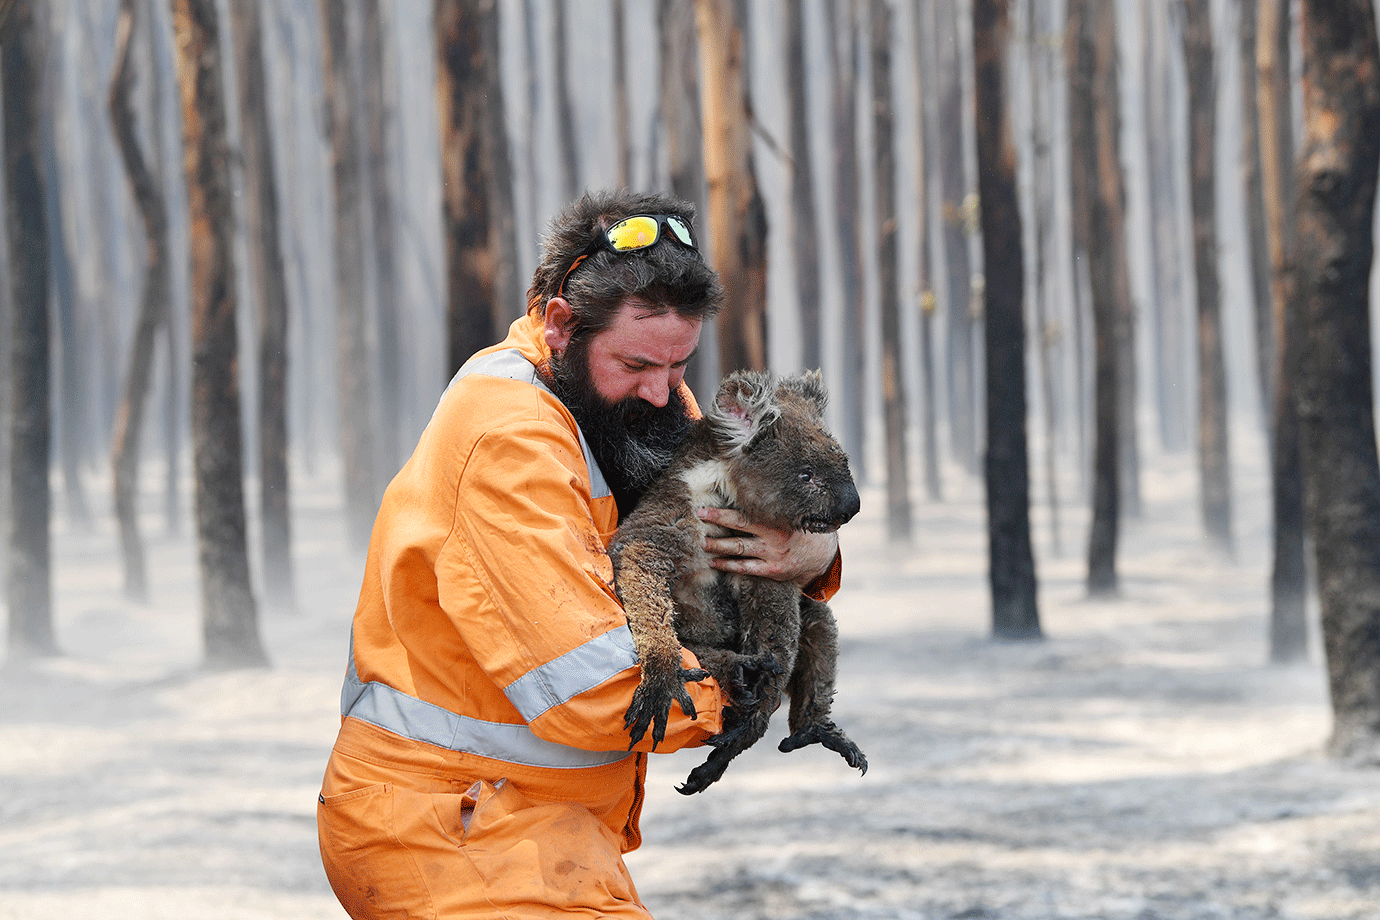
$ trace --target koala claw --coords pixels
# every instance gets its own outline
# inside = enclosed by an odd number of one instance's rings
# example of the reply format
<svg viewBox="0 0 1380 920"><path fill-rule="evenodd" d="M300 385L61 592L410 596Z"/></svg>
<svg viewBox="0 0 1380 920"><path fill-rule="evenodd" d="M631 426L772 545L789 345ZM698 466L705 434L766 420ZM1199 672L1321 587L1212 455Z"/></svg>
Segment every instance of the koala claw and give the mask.
<svg viewBox="0 0 1380 920"><path fill-rule="evenodd" d="M684 685L688 682L696 682L709 676L707 671L697 669L680 669L678 682L671 683L662 676L650 680L651 675L644 674L643 679L634 693L633 700L625 715L624 726L630 733L630 750L645 737L649 725L652 731L653 751L664 739L672 701L678 703L684 715L691 719L697 718L697 709Z"/></svg>
<svg viewBox="0 0 1380 920"><path fill-rule="evenodd" d="M868 766L866 756L857 745L830 721L805 726L779 743L778 750L784 753L796 750L813 743L818 743L842 756L847 764L865 774Z"/></svg>
<svg viewBox="0 0 1380 920"><path fill-rule="evenodd" d="M722 776L727 765L728 759L724 759L720 762L711 756L711 759L692 770L685 782L675 788L678 793L689 796L704 791Z"/></svg>

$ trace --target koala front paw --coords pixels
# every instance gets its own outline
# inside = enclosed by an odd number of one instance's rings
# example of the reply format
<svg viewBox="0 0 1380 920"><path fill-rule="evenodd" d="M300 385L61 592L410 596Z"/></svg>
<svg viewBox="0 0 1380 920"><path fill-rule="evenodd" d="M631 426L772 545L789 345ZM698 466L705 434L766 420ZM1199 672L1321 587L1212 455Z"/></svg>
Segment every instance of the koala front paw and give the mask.
<svg viewBox="0 0 1380 920"><path fill-rule="evenodd" d="M642 740L649 726L652 731L653 751L664 739L672 702L677 702L687 718L696 719L697 711L684 683L700 681L710 675L702 669L678 669L671 672L643 672L641 682L625 715L625 727L630 734L629 750Z"/></svg>
<svg viewBox="0 0 1380 920"><path fill-rule="evenodd" d="M740 656L735 660L731 670L727 688L731 705L745 708L755 706L764 699L774 678L780 675L783 669L775 657L770 652L763 652L753 656Z"/></svg>
<svg viewBox="0 0 1380 920"><path fill-rule="evenodd" d="M779 743L778 750L784 753L793 751L813 743L819 743L841 755L850 767L858 769L865 775L868 766L866 757L859 747L850 739L831 721L826 721L805 726Z"/></svg>

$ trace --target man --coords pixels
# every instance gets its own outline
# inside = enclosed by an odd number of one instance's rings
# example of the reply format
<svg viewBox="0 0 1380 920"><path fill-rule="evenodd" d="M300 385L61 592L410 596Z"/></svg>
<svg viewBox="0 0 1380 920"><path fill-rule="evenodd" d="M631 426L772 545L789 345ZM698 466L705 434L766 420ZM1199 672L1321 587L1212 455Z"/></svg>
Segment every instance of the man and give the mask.
<svg viewBox="0 0 1380 920"><path fill-rule="evenodd" d="M722 288L695 245L690 206L667 197L620 192L585 196L554 219L529 294L528 310L500 344L479 352L454 376L414 453L386 491L376 522L354 623L339 735L327 767L317 813L322 856L333 890L352 917L646 917L621 856L637 846L649 736L631 752L623 718L640 676L605 550L618 521L669 459L697 407L682 379L705 318L718 309ZM705 509L704 516L744 534L706 543L723 568L795 582L823 598L837 589L837 536L778 532L758 527L725 509ZM691 719L674 707L660 751L700 744L720 730L725 700L712 678L687 685L697 714ZM698 666L692 653L682 650L685 668Z"/></svg>

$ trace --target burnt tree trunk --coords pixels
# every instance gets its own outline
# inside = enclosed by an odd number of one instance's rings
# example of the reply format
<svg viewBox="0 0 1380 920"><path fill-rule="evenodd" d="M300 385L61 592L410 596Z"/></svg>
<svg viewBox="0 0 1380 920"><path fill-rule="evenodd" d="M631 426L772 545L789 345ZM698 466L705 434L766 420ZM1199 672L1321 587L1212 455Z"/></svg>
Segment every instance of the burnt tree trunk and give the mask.
<svg viewBox="0 0 1380 920"><path fill-rule="evenodd" d="M278 197L271 125L267 109L268 91L263 55L260 0L240 0L231 5L244 169L243 213L258 336L258 404L262 578L266 601L273 606L290 607L294 604L288 453L288 307L287 278L280 233Z"/></svg>
<svg viewBox="0 0 1380 920"><path fill-rule="evenodd" d="M934 327L937 299L934 290L934 270L930 249L931 168L935 146L933 123L933 106L926 101L926 91L935 84L932 42L928 39L932 31L933 3L915 0L912 17L916 80L915 97L919 102L919 135L917 139L918 158L916 169L918 232L920 369L922 390L921 398L922 458L927 497L932 501L941 500L943 492L940 466L934 340Z"/></svg>
<svg viewBox="0 0 1380 920"><path fill-rule="evenodd" d="M183 389L190 368L184 358L182 333L184 329L179 295L171 289L161 335L166 373L161 410L160 441L164 452L163 513L166 534L181 536L182 520L180 476L182 442L189 415ZM169 85L176 91L176 76L170 39L163 16L170 15L169 8L158 0L138 0L143 11L141 17L150 51L150 65L149 112L152 160L151 169L166 197L176 194L168 178L177 176L180 152L179 139L167 137L165 130L164 92ZM175 208L168 212L170 240L176 238L178 231L173 224L179 213Z"/></svg>
<svg viewBox="0 0 1380 920"><path fill-rule="evenodd" d="M1188 0L1184 5L1183 38L1189 97L1190 194L1193 221L1193 248L1198 324L1199 460L1202 516L1206 534L1212 547L1230 556L1233 549L1226 382L1222 334L1222 318L1216 225L1216 182L1215 163L1216 100L1213 43L1208 0Z"/></svg>
<svg viewBox="0 0 1380 920"><path fill-rule="evenodd" d="M870 7L870 53L873 101L873 130L878 286L881 334L881 382L886 452L887 536L891 542L908 543L912 535L912 526L906 441L907 413L902 367L898 246L898 220L896 208L894 118L892 99L890 46L893 24L888 0L872 0Z"/></svg>
<svg viewBox="0 0 1380 920"><path fill-rule="evenodd" d="M977 345L977 324L974 312L973 265L969 246L976 216L965 161L963 104L964 98L956 0L936 0L939 12L935 34L940 85L935 88L939 105L940 143L936 151L940 167L943 222L943 248L947 281L947 338L950 444L954 457L969 471L977 470L978 446Z"/></svg>
<svg viewBox="0 0 1380 920"><path fill-rule="evenodd" d="M1046 27L1047 12L1042 4L1026 0L1027 103L1030 114L1029 146L1032 161L1031 226L1034 235L1031 242L1033 275L1031 283L1034 348L1037 352L1045 432L1042 463L1048 501L1051 547L1054 557L1062 555L1059 494L1057 467L1059 413L1057 399L1055 348L1058 340L1057 325L1050 321L1052 232L1055 181L1051 139L1053 135L1053 57Z"/></svg>
<svg viewBox="0 0 1380 920"><path fill-rule="evenodd" d="M519 275L519 250L513 170L501 62L499 9L495 3L493 13L485 16L483 37L488 65L484 73L486 110L485 155L490 165L488 173L491 224L490 243L493 250L494 268L493 316L497 334L501 336L512 321L522 315L526 308L526 281Z"/></svg>
<svg viewBox="0 0 1380 920"><path fill-rule="evenodd" d="M1124 358L1120 334L1128 295L1124 265L1123 188L1117 142L1119 126L1115 72L1115 23L1113 5L1087 0L1074 0L1070 7L1069 24L1071 169L1076 205L1085 222L1083 235L1087 243L1095 345L1094 449L1092 519L1089 536L1087 588L1094 597L1115 594L1120 586L1116 566L1123 476L1119 455L1125 444L1120 416L1126 407L1120 393L1124 378L1119 368Z"/></svg>
<svg viewBox="0 0 1380 920"><path fill-rule="evenodd" d="M842 360L841 388L838 401L842 408L841 442L851 458L852 471L861 483L867 476L865 445L866 409L861 369L865 360L865 330L862 307L864 300L861 230L861 194L858 157L856 96L860 64L857 15L855 0L843 0L841 11L839 0L825 0L827 68L832 75L831 126L834 187L834 217L837 227L838 251L844 315L841 338Z"/></svg>
<svg viewBox="0 0 1380 920"><path fill-rule="evenodd" d="M1302 0L1301 21L1304 68L1303 136L1298 167L1297 236L1299 371L1296 390L1308 524L1313 543L1334 722L1329 748L1335 756L1380 766L1380 465L1377 461L1368 294L1373 255L1373 220L1380 145L1380 56L1371 0Z"/></svg>
<svg viewBox="0 0 1380 920"><path fill-rule="evenodd" d="M364 190L362 180L351 52L351 5L342 0L321 0L326 107L331 151L335 223L334 246L338 376L347 537L350 547L358 552L367 547L380 497L374 455L376 425L368 341L368 326L363 275L364 245Z"/></svg>
<svg viewBox="0 0 1380 920"><path fill-rule="evenodd" d="M553 11L552 32L553 57L550 64L555 74L555 103L558 122L559 164L563 200L572 201L579 193L581 185L580 152L580 141L574 115L574 106L571 97L568 57L569 35L567 24L567 0L552 0L551 7ZM471 1L461 3L468 11L467 15L478 15L479 11ZM442 4L449 4L453 0L437 0Z"/></svg>
<svg viewBox="0 0 1380 920"><path fill-rule="evenodd" d="M381 0L368 0L360 5L362 16L361 66L365 164L364 179L367 187L372 231L371 261L373 265L378 349L379 431L375 456L385 481L400 467L404 446L401 441L402 400L402 364L399 305L400 295L397 264L396 223L393 186L393 128L396 94L392 63L385 51L385 29Z"/></svg>
<svg viewBox="0 0 1380 920"><path fill-rule="evenodd" d="M741 21L743 9L739 0L694 0L701 61L704 137L704 161L709 200L708 228L714 264L722 280L726 296L717 323L721 374L739 370L764 370L767 366L766 270L767 222L765 205L755 177L749 120L748 73L744 51Z"/></svg>
<svg viewBox="0 0 1380 920"><path fill-rule="evenodd" d="M492 3L480 7L457 0L439 0L437 7L438 68L444 220L448 286L449 370L453 373L476 351L493 343L497 338L494 274L495 264L488 169L492 166L488 136L491 126L484 92L498 61L491 60L486 37L498 13Z"/></svg>
<svg viewBox="0 0 1380 920"><path fill-rule="evenodd" d="M784 23L786 82L790 114L790 228L801 325L801 362L806 369L822 368L821 290L818 222L813 189L814 173L810 142L809 99L805 58L804 14L801 3L787 3L784 10Z"/></svg>
<svg viewBox="0 0 1380 920"><path fill-rule="evenodd" d="M977 0L973 3L975 88L980 215L986 283L984 289L986 373L986 448L984 462L989 532L989 575L993 606L993 636L1006 639L1040 638L1036 580L1030 535L1025 354L1024 289L1021 223L1015 178L1016 166L1005 82L1009 21L1007 0Z"/></svg>
<svg viewBox="0 0 1380 920"><path fill-rule="evenodd" d="M667 185L674 196L694 204L702 228L706 210L698 46L693 0L658 0L658 29L660 54L659 89L667 172ZM713 320L705 324L701 347L687 374L696 393L714 393L718 386L717 355L708 344L716 334Z"/></svg>
<svg viewBox="0 0 1380 920"><path fill-rule="evenodd" d="M143 152L131 96L134 86L133 53L139 5L135 0L121 0L116 43L116 69L112 78L108 100L112 125L145 231L144 275L140 306L125 376L122 399L117 410L112 441L113 501L119 530L126 598L139 602L148 600L148 575L142 536L138 524L138 489L141 430L147 402L157 335L167 321L171 291L168 219L163 191Z"/></svg>
<svg viewBox="0 0 1380 920"><path fill-rule="evenodd" d="M52 369L58 373L55 445L62 474L66 516L80 526L90 525L92 517L81 475L92 427L87 396L91 377L89 360L83 352L78 271L68 245L70 235L64 213L62 190L68 179L83 167L76 166L77 154L70 140L71 128L60 128L58 114L66 56L60 44L48 38L43 89L42 144L46 191L45 200L49 241L51 293L50 321L55 323L60 365Z"/></svg>
<svg viewBox="0 0 1380 920"><path fill-rule="evenodd" d="M698 214L704 214L704 191L703 142L699 66L693 4L692 0L658 0L658 19L660 62L659 86L662 118L664 122L668 183L671 193L680 199L694 203Z"/></svg>
<svg viewBox="0 0 1380 920"><path fill-rule="evenodd" d="M1270 294L1272 319L1271 460L1273 507L1273 556L1271 580L1270 660L1281 664L1306 660L1308 652L1307 585L1303 492L1299 454L1298 414L1294 405L1298 333L1292 318L1299 312L1288 304L1298 291L1293 275L1294 224L1292 210L1295 199L1294 167L1295 147L1293 127L1289 3L1284 0L1259 0L1257 52L1262 190L1270 258Z"/></svg>
<svg viewBox="0 0 1380 920"><path fill-rule="evenodd" d="M2 89L6 234L11 325L6 338L10 354L10 491L7 565L8 635L9 657L15 661L57 653L52 614L51 506L49 472L51 460L49 274L49 245L42 160L41 96L45 29L37 13L44 8L37 0L13 0L0 24L0 85Z"/></svg>
<svg viewBox="0 0 1380 920"><path fill-rule="evenodd" d="M1262 174L1262 150L1261 117L1259 103L1257 49L1262 36L1259 25L1258 0L1242 0L1239 5L1239 68L1242 99L1241 118L1242 148L1240 152L1247 234L1248 256L1252 286L1252 300L1256 347L1255 353L1263 416L1269 419L1273 388L1273 332L1271 302L1271 271ZM1273 426L1266 424L1267 435Z"/></svg>
<svg viewBox="0 0 1380 920"><path fill-rule="evenodd" d="M629 189L632 185L632 148L629 119L627 80L626 20L624 0L611 0L612 61L613 77L612 94L618 167L616 180L619 186Z"/></svg>
<svg viewBox="0 0 1380 920"><path fill-rule="evenodd" d="M658 0L657 21L660 54L659 89L667 174L666 183L673 195L694 204L702 223L706 211L698 45L693 0ZM687 375L696 393L714 392L718 382L717 355L711 347L703 347L692 362ZM706 344L717 341L713 320L705 324L702 342Z"/></svg>
<svg viewBox="0 0 1380 920"><path fill-rule="evenodd" d="M194 452L196 508L206 662L212 669L265 665L266 661L258 630L256 603L250 586L243 487L240 403L237 373L238 350L233 252L230 162L219 24L215 0L174 0L174 23L178 47L191 251L193 397L192 420Z"/></svg>

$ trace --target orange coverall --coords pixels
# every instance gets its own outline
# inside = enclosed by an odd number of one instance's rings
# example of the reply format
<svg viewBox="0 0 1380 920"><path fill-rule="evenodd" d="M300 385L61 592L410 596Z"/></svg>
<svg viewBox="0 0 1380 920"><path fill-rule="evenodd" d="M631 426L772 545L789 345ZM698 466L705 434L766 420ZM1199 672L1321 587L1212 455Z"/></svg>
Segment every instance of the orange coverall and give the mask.
<svg viewBox="0 0 1380 920"><path fill-rule="evenodd" d="M387 489L372 533L342 697L342 726L328 763L318 804L319 839L326 875L351 917L526 918L565 916L647 918L621 856L641 843L638 826L651 733L630 754L623 719L640 675L605 549L617 526L617 507L574 419L534 372L549 357L540 317L530 314L513 323L506 341L479 353L459 371L442 398L414 453ZM661 751L696 745L721 729L723 700L714 680L687 685L698 714L692 721L674 705ZM838 561L812 594L831 595L838 584ZM688 649L683 664L698 666Z"/></svg>

